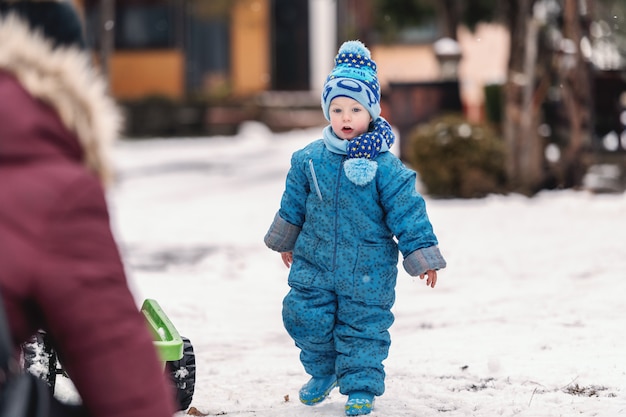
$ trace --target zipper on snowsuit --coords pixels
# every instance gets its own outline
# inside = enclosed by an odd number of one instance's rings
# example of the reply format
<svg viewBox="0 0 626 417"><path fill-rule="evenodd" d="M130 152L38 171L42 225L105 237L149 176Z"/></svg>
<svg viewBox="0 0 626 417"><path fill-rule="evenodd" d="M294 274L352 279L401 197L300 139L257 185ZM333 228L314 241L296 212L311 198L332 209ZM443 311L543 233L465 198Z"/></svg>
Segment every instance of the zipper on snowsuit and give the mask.
<svg viewBox="0 0 626 417"><path fill-rule="evenodd" d="M313 161L311 158L309 161L309 167L312 177L315 189L318 196L321 202L322 201L323 203L323 200L315 171Z"/></svg>
<svg viewBox="0 0 626 417"><path fill-rule="evenodd" d="M335 215L334 218L334 245L332 265L332 270L335 270L336 266L337 253L338 243L338 198L341 179L342 170L344 162L346 158L344 155L339 166L335 189L334 204Z"/></svg>

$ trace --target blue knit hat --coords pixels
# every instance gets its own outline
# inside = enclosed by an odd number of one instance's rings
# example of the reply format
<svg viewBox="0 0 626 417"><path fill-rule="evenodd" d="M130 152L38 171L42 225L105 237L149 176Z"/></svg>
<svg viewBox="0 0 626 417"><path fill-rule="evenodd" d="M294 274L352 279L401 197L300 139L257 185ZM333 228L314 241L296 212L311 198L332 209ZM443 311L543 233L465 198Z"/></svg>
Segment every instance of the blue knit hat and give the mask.
<svg viewBox="0 0 626 417"><path fill-rule="evenodd" d="M356 39L342 44L335 59L335 67L327 78L322 92L321 103L325 118L330 121L329 109L331 101L337 97L348 97L357 101L367 109L374 121L379 117L381 112L380 101L380 87L377 75L376 63L372 60L369 49L361 42Z"/></svg>

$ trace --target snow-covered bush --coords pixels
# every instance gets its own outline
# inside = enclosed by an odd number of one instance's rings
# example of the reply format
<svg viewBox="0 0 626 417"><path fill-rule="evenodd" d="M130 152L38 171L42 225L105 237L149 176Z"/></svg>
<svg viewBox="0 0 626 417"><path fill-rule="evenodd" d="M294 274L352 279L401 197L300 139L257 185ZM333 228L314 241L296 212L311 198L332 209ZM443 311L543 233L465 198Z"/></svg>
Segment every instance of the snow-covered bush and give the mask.
<svg viewBox="0 0 626 417"><path fill-rule="evenodd" d="M440 197L452 197L469 198L482 197L491 193L501 193L505 191L506 182L505 169L505 153L503 141L488 124L479 124L469 123L460 115L444 115L414 129L409 138L411 145L410 162L419 175L429 195Z"/></svg>

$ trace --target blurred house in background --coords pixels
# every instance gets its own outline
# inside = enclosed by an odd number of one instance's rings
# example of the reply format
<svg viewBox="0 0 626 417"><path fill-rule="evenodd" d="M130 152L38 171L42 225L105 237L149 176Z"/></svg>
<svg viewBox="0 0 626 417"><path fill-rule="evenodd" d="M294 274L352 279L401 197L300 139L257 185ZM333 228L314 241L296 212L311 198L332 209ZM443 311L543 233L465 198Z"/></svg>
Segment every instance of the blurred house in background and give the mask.
<svg viewBox="0 0 626 417"><path fill-rule="evenodd" d="M319 107L319 94L325 78L332 68L337 48L344 40L359 38L368 45L379 68L379 76L383 90L383 114L393 120L387 97L391 97L391 86L415 86L421 83L436 83L442 80L442 63L433 44L442 37L435 20L402 35L399 42L384 43L373 29L373 1L366 0L74 0L84 12L88 45L109 75L111 94L133 112L138 103L148 102L168 107L160 113L177 113L179 105L183 105L179 119L215 128L221 134L220 125L233 124L247 118L260 119L276 130L322 124L323 120ZM484 114L484 85L505 80L508 53L508 33L500 25L482 25L474 33L461 29L456 33L460 50L456 81L461 105L469 119L480 120ZM141 124L149 123L148 118L131 114L130 118L141 119ZM198 102L209 106L200 108Z"/></svg>

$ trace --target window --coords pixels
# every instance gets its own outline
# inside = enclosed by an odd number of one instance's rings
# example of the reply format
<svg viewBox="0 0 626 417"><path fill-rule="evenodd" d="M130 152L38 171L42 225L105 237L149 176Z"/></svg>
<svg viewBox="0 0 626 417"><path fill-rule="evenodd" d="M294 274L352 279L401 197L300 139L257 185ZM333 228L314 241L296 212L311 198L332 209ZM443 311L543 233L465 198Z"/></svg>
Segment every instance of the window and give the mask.
<svg viewBox="0 0 626 417"><path fill-rule="evenodd" d="M176 8L168 3L129 1L127 2L116 2L115 11L115 48L119 50L130 49L151 49L172 48L176 46ZM91 48L98 48L100 44L101 30L101 11L98 2L86 2L87 43Z"/></svg>

